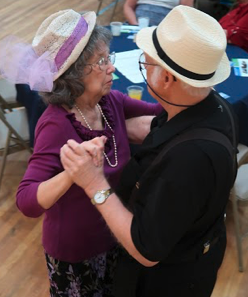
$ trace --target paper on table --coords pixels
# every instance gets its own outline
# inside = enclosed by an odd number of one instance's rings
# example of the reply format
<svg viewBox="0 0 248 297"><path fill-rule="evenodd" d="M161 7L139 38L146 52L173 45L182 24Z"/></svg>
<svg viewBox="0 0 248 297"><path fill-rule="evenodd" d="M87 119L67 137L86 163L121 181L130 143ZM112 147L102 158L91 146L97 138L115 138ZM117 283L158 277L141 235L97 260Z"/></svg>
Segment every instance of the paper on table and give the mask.
<svg viewBox="0 0 248 297"><path fill-rule="evenodd" d="M222 92L219 92L219 94L222 98L226 99L231 97L230 96Z"/></svg>
<svg viewBox="0 0 248 297"><path fill-rule="evenodd" d="M129 80L133 83L140 83L144 82L144 80L139 70L139 66L138 61L140 56L143 50L137 49L133 50L124 52L116 53L116 58L115 65L114 65L118 70L120 72ZM146 75L145 71L144 70L144 75Z"/></svg>
<svg viewBox="0 0 248 297"><path fill-rule="evenodd" d="M248 59L234 58L236 59L232 59L233 64L232 65L234 69L234 74L237 76L248 77Z"/></svg>
<svg viewBox="0 0 248 297"><path fill-rule="evenodd" d="M139 26L131 25L122 25L122 28L120 29L125 30L130 30L139 31L140 30Z"/></svg>
<svg viewBox="0 0 248 297"><path fill-rule="evenodd" d="M119 77L114 73L112 73L112 76L113 80L119 79Z"/></svg>

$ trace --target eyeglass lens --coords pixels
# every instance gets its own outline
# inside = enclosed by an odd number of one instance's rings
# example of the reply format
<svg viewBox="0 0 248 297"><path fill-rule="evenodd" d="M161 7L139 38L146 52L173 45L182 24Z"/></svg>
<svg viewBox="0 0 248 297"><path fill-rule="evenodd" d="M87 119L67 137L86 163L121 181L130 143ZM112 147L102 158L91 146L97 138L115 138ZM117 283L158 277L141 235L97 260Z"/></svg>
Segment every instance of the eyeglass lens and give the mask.
<svg viewBox="0 0 248 297"><path fill-rule="evenodd" d="M144 53L143 52L140 56L139 61L140 68L143 70L146 70L146 62Z"/></svg>
<svg viewBox="0 0 248 297"><path fill-rule="evenodd" d="M107 58L101 58L97 64L98 64L101 70L104 70L105 68L105 66L107 66L109 62L113 65L115 62L115 52L111 52L113 53L109 54Z"/></svg>
<svg viewBox="0 0 248 297"><path fill-rule="evenodd" d="M115 62L115 52L111 52L113 53L109 54L108 59L113 65Z"/></svg>

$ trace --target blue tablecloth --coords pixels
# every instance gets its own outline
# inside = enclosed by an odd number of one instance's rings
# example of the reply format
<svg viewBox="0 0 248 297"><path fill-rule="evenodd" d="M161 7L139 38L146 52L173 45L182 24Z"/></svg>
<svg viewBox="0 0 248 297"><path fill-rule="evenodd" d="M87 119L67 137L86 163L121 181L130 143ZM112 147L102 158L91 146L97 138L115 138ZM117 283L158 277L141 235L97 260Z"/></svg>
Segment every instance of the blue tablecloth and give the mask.
<svg viewBox="0 0 248 297"><path fill-rule="evenodd" d="M233 68L232 68L230 77L226 81L214 87L216 90L230 96L227 100L232 104L235 111L239 119L239 142L244 144L248 146L248 77L235 76ZM137 49L136 44L131 39L127 39L128 34L123 33L118 37L114 37L110 49L111 51L120 52ZM232 45L227 45L227 54L230 61L233 58L244 58L248 59L248 53L236 46ZM114 80L113 88L121 91L127 93L126 89L129 85L133 84L116 69L116 75L121 79ZM156 102L148 92L145 83L137 84L144 87L144 93L142 99L151 102ZM138 66L138 60L137 62L137 68Z"/></svg>

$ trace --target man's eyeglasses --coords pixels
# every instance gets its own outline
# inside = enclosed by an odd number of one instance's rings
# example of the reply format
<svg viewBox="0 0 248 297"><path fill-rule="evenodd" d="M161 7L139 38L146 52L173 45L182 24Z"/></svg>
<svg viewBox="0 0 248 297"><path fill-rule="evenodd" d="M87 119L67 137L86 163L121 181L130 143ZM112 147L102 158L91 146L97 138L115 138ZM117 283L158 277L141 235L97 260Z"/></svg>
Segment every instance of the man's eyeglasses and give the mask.
<svg viewBox="0 0 248 297"><path fill-rule="evenodd" d="M140 56L139 61L139 68L143 77L144 77L144 76L142 72L142 71L146 70L148 66L161 66L157 64L147 63L146 62L144 53L143 52ZM173 80L176 81L178 80L176 78L173 74Z"/></svg>
<svg viewBox="0 0 248 297"><path fill-rule="evenodd" d="M157 64L146 63L145 56L143 52L140 56L139 61L139 66L140 70L146 70L148 66L160 66Z"/></svg>
<svg viewBox="0 0 248 297"><path fill-rule="evenodd" d="M109 63L109 62L113 65L115 62L115 52L110 53L107 57L108 58L102 57L98 62L90 64L85 64L92 67L98 65L100 70L103 71L107 68L106 67Z"/></svg>

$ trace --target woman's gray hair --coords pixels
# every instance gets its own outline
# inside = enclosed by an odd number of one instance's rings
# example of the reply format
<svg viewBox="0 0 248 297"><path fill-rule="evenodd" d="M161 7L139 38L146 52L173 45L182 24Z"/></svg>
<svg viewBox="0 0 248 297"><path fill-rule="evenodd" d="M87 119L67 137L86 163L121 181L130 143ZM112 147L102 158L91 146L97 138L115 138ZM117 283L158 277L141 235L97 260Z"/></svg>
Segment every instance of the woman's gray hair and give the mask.
<svg viewBox="0 0 248 297"><path fill-rule="evenodd" d="M86 75L89 74L92 69L90 66L88 73L86 70L89 59L96 53L101 51L103 45L110 46L110 42L112 38L111 32L107 29L101 26L96 25L92 32L91 36L88 42L83 51L75 63L73 63L67 71L61 75L58 79L54 81L53 86L52 92L44 92L40 93L45 103L50 104L56 105L60 105L64 104L70 108L72 108L75 103L75 100L83 94L85 89L81 79Z"/></svg>

